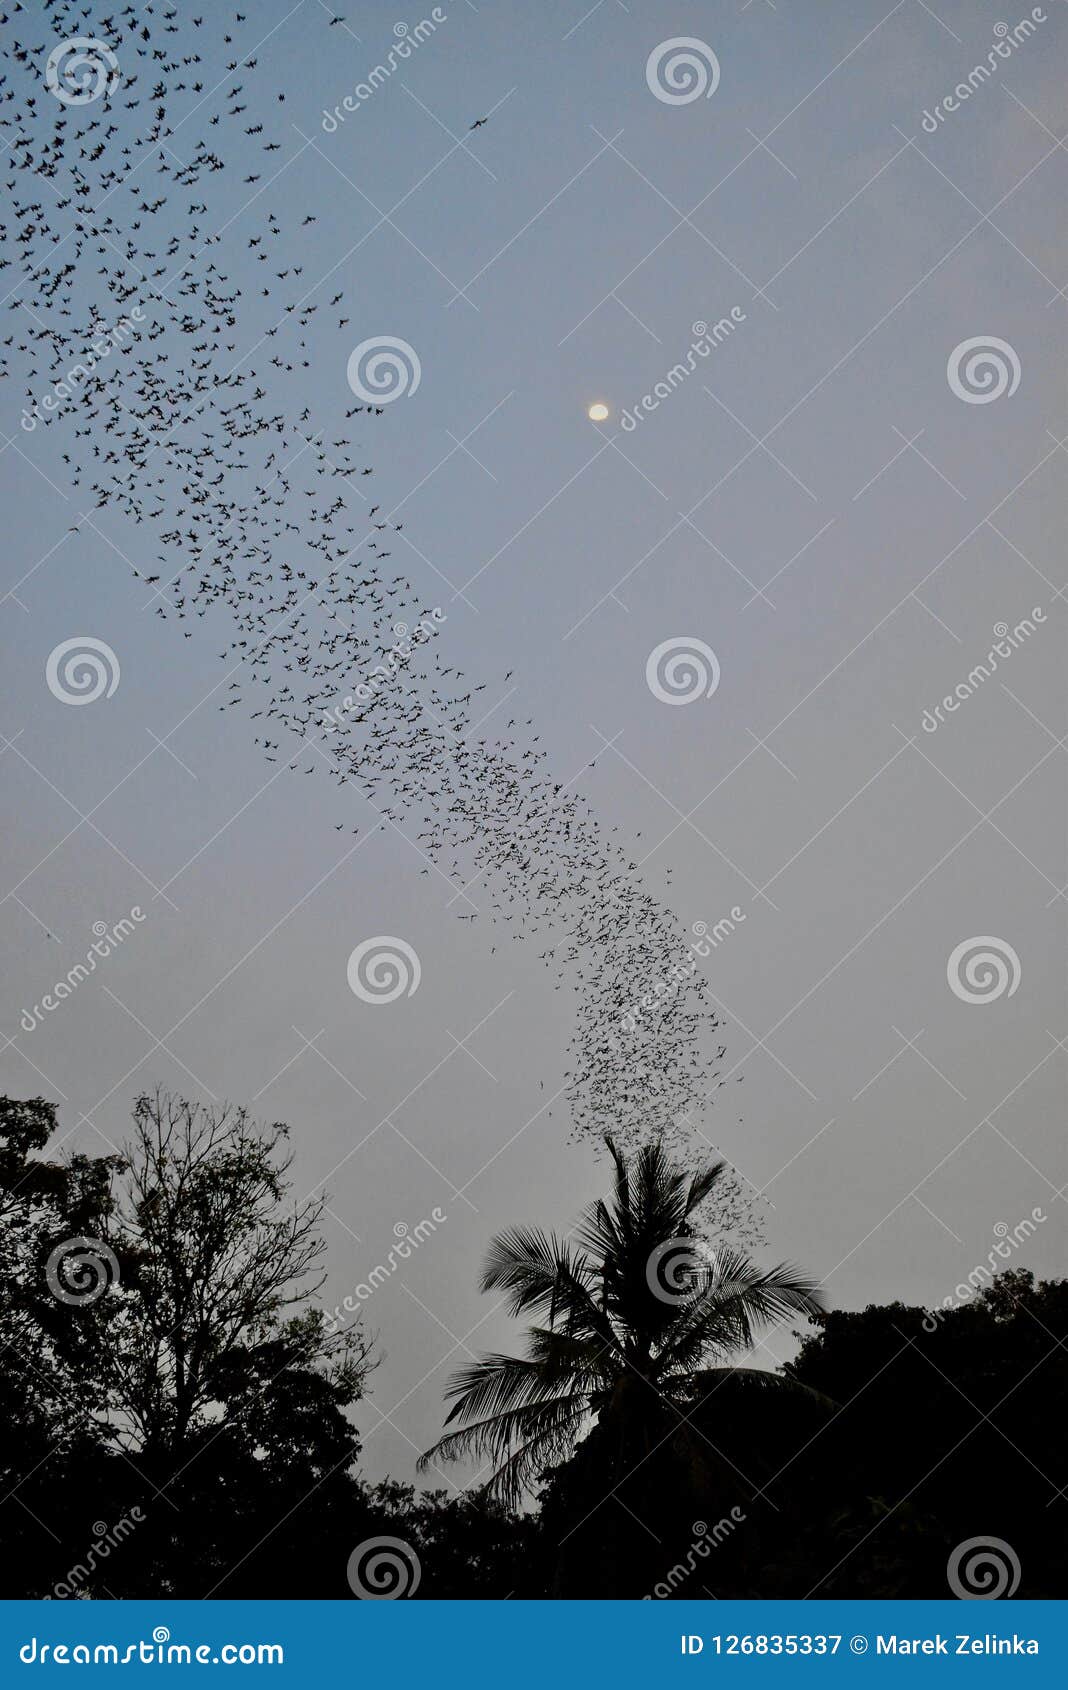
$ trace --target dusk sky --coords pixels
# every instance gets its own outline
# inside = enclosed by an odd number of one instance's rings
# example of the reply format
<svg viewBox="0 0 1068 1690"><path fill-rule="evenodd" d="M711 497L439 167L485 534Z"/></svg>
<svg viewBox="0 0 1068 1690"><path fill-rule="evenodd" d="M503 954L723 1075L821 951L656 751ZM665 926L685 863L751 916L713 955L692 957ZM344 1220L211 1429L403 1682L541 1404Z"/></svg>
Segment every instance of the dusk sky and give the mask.
<svg viewBox="0 0 1068 1690"><path fill-rule="evenodd" d="M758 1203L768 1263L790 1258L823 1282L831 1305L943 1300L1024 1217L1044 1217L1014 1263L1047 1274L1063 1269L1065 1020L1064 362L1065 4L1009 12L960 0L688 3L450 0L385 78L366 79L431 12L360 3L260 0L244 28L274 140L269 203L316 217L285 261L303 267L295 295L323 305L345 288L344 334L312 335L296 380L310 435L345 436L374 478L342 492L364 514L366 491L400 524L391 561L442 614L434 650L475 685L487 727L538 736L553 779L583 793L678 922L681 961L695 924L728 923L700 968L722 1019L722 1085L691 1123L693 1146L728 1158ZM359 1411L365 1472L408 1479L441 1428L446 1377L481 1351L514 1347L516 1328L476 1284L487 1240L512 1222L566 1228L609 1181L604 1150L573 1127L563 1082L579 999L492 914L479 881L464 890L352 790L263 759L247 702L227 709L229 630L156 616L157 535L70 486L64 417L30 430L19 421L44 384L9 381L4 394L0 894L0 1090L57 1101L67 1147L100 1154L122 1141L136 1092L157 1085L290 1123L296 1195L327 1190L328 1307L342 1302L435 1210L446 1217L361 1306L382 1358ZM385 336L408 343L419 378L377 418L349 421L348 351ZM349 988L350 953L379 935L402 940L419 958L417 991L368 1003ZM252 291L259 280L247 246L265 207L238 177L218 187L215 262ZM112 694L75 708L48 685L49 654L85 637L106 643L119 672ZM33 1007L136 905L145 918L66 1000L36 1019ZM658 696L646 668L668 640L706 664L700 697ZM658 77L680 38L696 42L705 92L678 100ZM208 79L203 102L169 143L184 160L223 96ZM15 268L0 272L6 334L26 327ZM769 1367L793 1352L783 1328L759 1352ZM239 354L264 331L242 318ZM292 323L270 344L293 356ZM161 307L145 292L146 334Z"/></svg>

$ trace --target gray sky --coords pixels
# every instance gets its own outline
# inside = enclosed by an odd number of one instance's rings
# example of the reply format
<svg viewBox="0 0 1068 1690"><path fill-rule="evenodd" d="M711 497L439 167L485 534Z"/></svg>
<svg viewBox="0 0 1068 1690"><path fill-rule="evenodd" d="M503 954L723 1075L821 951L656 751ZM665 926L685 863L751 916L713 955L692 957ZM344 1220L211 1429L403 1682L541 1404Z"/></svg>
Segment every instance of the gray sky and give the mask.
<svg viewBox="0 0 1068 1690"><path fill-rule="evenodd" d="M929 134L921 122L987 55L1015 14L957 0L803 4L453 0L437 30L332 134L321 121L428 12L349 4L343 28L317 0L256 6L262 86L286 89L272 200L314 209L303 282L347 289L352 342L392 334L417 350L419 389L387 407L366 447L376 496L405 523L394 560L448 616L436 638L504 717L532 717L558 781L576 781L686 927L743 912L701 967L723 1011L728 1085L700 1128L769 1199L767 1258L792 1257L825 1281L833 1303L942 1298L1036 1206L1048 1217L1014 1261L1048 1274L1064 1270L1064 839L1063 358L1064 0ZM343 1299L436 1206L449 1217L366 1306L384 1356L360 1415L366 1472L407 1477L440 1428L444 1377L481 1348L509 1347L518 1335L475 1286L487 1239L513 1221L565 1227L607 1177L593 1145L574 1143L560 1089L574 1009L539 962L466 904L397 837L340 835L334 789L263 763L246 713L216 709L220 645L159 620L126 561L151 569L155 538L108 511L90 531L64 478L62 430L20 430L21 390L5 397L2 714L5 827L0 846L2 1088L57 1099L70 1143L98 1153L123 1136L132 1095L150 1083L241 1102L292 1127L297 1190L329 1189L330 1303ZM58 643L85 635L107 642L122 668L114 696L74 709L48 691L44 665ZM404 938L421 960L419 991L390 1004L364 1004L345 980L353 946L378 934ZM646 684L648 654L674 637L712 648L721 674L713 694L672 707ZM646 83L649 55L676 36L704 41L720 65L712 96L667 104ZM19 1018L136 904L147 917L79 991L27 1034ZM982 935L996 941L1015 986L976 1004L949 989L947 959ZM946 374L956 348L991 337L1013 393L959 397ZM735 308L736 328L628 432L619 420L688 356L696 331ZM1035 608L1045 617L932 733L922 720ZM335 355L304 372L313 425L330 427L353 399ZM237 196L222 249L239 275L250 216ZM789 1353L781 1331L763 1359Z"/></svg>

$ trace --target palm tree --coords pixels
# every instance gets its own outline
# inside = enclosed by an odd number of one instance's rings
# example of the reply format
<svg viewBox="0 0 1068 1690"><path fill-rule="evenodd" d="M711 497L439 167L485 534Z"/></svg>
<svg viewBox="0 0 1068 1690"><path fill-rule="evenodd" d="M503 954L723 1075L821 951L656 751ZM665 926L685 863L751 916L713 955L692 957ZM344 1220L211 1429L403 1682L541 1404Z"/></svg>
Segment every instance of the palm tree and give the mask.
<svg viewBox="0 0 1068 1690"><path fill-rule="evenodd" d="M574 1229L576 1244L533 1228L515 1227L493 1239L480 1281L483 1292L504 1292L511 1314L540 1317L529 1329L526 1357L490 1353L455 1375L445 1394L455 1401L445 1425L457 1425L420 1458L422 1470L437 1460L474 1458L494 1465L488 1488L513 1507L542 1471L571 1455L584 1430L595 1424L609 1468L625 1476L666 1440L682 1437L692 1466L707 1460L688 1415L707 1394L797 1390L781 1375L732 1365L731 1358L751 1348L757 1327L821 1311L817 1287L785 1263L764 1272L736 1248L706 1244L695 1224L696 1212L715 1191L727 1165L709 1164L692 1176L670 1162L660 1142L651 1143L629 1160L606 1138L616 1170L613 1196L590 1205Z"/></svg>

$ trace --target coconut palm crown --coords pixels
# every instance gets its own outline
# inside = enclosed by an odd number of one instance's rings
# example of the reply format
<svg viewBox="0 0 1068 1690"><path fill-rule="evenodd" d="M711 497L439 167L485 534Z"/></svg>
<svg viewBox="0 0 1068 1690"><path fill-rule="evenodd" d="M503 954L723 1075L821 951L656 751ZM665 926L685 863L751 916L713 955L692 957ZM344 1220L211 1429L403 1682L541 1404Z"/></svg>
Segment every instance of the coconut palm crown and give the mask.
<svg viewBox="0 0 1068 1690"><path fill-rule="evenodd" d="M758 1328L789 1318L815 1316L822 1306L816 1285L786 1263L763 1272L745 1254L723 1242L712 1246L697 1229L696 1212L714 1193L727 1164L715 1162L692 1174L670 1162L660 1141L651 1143L629 1159L607 1138L616 1174L612 1196L592 1203L566 1238L534 1228L514 1227L492 1240L480 1280L483 1292L503 1292L512 1316L533 1316L525 1357L489 1353L454 1376L445 1393L454 1402L445 1424L453 1427L420 1460L421 1469L442 1460L475 1459L494 1468L487 1488L513 1506L543 1471L568 1457L591 1422L615 1430L610 1442L624 1471L676 1428L684 1427L698 1397L727 1383L734 1389L791 1389L782 1375L731 1365L731 1358L751 1348Z"/></svg>

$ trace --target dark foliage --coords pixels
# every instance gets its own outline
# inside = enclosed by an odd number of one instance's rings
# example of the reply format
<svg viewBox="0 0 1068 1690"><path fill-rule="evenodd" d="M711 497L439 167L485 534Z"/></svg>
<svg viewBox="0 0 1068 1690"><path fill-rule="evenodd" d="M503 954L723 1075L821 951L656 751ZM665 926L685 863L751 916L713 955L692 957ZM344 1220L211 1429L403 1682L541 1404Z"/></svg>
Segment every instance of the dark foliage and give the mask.
<svg viewBox="0 0 1068 1690"><path fill-rule="evenodd" d="M947 1561L955 1547L973 1538L997 1538L1010 1545L1021 1566L1018 1598L1062 1598L1068 1583L1065 1519L1068 1458L1063 1433L1068 1402L1068 1281L1036 1282L1028 1272L1010 1271L958 1307L935 1313L898 1303L819 1315L785 1374L819 1396L788 1399L726 1390L720 1380L695 1378L687 1441L670 1440L650 1458L644 1490L603 1485L596 1427L574 1458L551 1475L541 1502L541 1576L558 1595L573 1596L936 1598L948 1596ZM703 1485L695 1484L689 1453L694 1441L702 1445Z"/></svg>
<svg viewBox="0 0 1068 1690"><path fill-rule="evenodd" d="M587 1215L578 1254L557 1240L510 1233L494 1247L492 1279L511 1288L516 1312L543 1316L529 1361L498 1358L460 1380L460 1404L490 1389L483 1411L510 1413L497 1381L544 1369L554 1395L566 1394L577 1431L545 1440L521 1471L541 1487L537 1511L517 1512L505 1497L362 1482L352 1415L372 1362L364 1339L330 1335L314 1299L320 1244L315 1205L292 1205L286 1184L285 1129L158 1095L138 1100L131 1142L119 1156L48 1156L55 1110L41 1100L0 1100L0 1595L11 1596L353 1598L346 1571L353 1551L380 1538L400 1539L420 1566L416 1599L511 1598L944 1597L949 1553L967 1538L1002 1538L1021 1563L1018 1597L1062 1597L1066 1586L1068 1284L1013 1270L938 1314L900 1304L813 1314L794 1361L779 1376L731 1364L770 1299L811 1308L810 1289L789 1275L760 1276L743 1258L702 1257L691 1213L716 1184L714 1169L682 1182L661 1158L618 1165L615 1198ZM704 1263L688 1294L665 1303L650 1294L643 1264L665 1229ZM485 1448L507 1463L512 1442L493 1428Z"/></svg>

